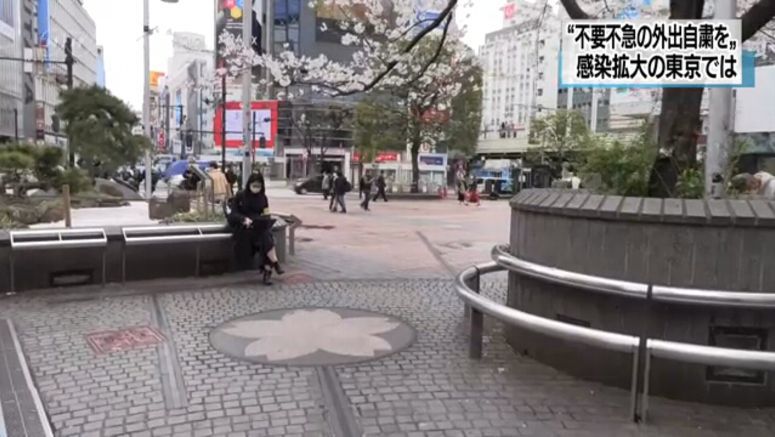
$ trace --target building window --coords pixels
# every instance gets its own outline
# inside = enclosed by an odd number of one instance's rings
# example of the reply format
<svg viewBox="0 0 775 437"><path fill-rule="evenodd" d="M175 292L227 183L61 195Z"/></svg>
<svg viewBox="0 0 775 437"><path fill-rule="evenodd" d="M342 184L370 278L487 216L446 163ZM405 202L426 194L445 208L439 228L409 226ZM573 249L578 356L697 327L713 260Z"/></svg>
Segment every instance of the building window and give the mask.
<svg viewBox="0 0 775 437"><path fill-rule="evenodd" d="M543 95L543 90L542 88L538 88L537 91L537 96L539 96L539 97Z"/></svg>
<svg viewBox="0 0 775 437"><path fill-rule="evenodd" d="M15 27L14 12L14 2L7 0L5 1L0 1L0 23L4 24L12 29Z"/></svg>
<svg viewBox="0 0 775 437"><path fill-rule="evenodd" d="M299 54L299 25L301 4L301 0L275 0L274 19L274 49L276 53L289 50Z"/></svg>

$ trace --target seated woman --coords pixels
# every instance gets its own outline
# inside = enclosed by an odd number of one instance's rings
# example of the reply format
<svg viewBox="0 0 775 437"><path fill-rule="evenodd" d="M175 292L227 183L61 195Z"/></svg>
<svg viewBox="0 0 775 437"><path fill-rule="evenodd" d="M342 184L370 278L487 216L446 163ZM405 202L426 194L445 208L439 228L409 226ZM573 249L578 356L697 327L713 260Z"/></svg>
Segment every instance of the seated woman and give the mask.
<svg viewBox="0 0 775 437"><path fill-rule="evenodd" d="M240 270L247 270L252 267L253 259L257 253L260 258L260 267L264 285L271 285L271 277L273 269L280 275L284 273L278 262L275 246L272 235L272 228L275 221L269 216L268 201L265 192L264 180L262 174L252 174L249 179L244 190L240 191L232 201L228 221L234 231L235 247L235 255Z"/></svg>

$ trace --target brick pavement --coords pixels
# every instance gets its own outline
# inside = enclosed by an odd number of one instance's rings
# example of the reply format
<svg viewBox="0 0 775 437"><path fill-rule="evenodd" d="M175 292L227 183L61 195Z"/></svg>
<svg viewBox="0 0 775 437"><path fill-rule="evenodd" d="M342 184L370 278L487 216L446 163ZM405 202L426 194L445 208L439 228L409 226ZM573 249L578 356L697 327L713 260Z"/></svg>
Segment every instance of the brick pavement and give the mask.
<svg viewBox="0 0 775 437"><path fill-rule="evenodd" d="M487 203L479 210L461 210L455 203L439 202L426 207L411 202L378 204L371 216L361 212L335 217L307 198L274 201L275 209L289 210L303 217L306 224L335 226L334 230L302 229L299 236L310 240L299 244L298 260L288 270L309 275L311 282L264 287L234 280L168 281L154 287L131 285L97 293L87 290L65 294L33 293L0 298L0 316L14 320L35 380L57 436L272 436L333 436L341 423L351 421L360 434L372 436L619 436L636 435L659 436L770 436L775 434L775 410L743 410L652 399L649 426L634 425L625 418L629 392L575 379L513 352L504 342L502 324L486 319L485 353L481 362L467 358L467 336L462 306L453 290L448 270L487 259L490 246L507 238L508 208L505 203ZM308 367L279 367L246 363L226 357L209 346L210 330L229 319L265 310L304 306L357 308L389 314L407 321L419 331L417 341L407 350L376 361L335 367L332 377L343 393L338 399L316 369ZM154 326L168 338L166 348L151 346L96 356L85 342L85 334L135 326ZM502 277L483 280L483 294L505 302L505 281Z"/></svg>

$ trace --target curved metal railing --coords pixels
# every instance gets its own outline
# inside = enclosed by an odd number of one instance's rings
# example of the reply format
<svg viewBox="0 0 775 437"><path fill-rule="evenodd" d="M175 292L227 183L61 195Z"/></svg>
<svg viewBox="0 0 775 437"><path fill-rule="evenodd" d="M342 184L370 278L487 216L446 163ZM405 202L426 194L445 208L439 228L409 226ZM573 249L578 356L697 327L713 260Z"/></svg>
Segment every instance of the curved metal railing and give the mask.
<svg viewBox="0 0 775 437"><path fill-rule="evenodd" d="M756 308L775 308L775 293L746 292L687 288L640 283L601 277L573 272L526 261L512 255L508 251L508 246L498 245L492 249L492 258L497 264L512 272L551 283L597 292L642 299L651 299L659 302L714 306ZM649 287L652 291L649 298Z"/></svg>
<svg viewBox="0 0 775 437"><path fill-rule="evenodd" d="M567 341L608 350L633 354L630 415L633 420L645 420L647 415L650 370L652 357L711 366L720 366L775 371L775 352L733 349L643 338L573 325L527 313L493 301L479 295L480 275L506 270L540 280L593 291L645 299L649 298L649 287L654 300L705 305L729 305L741 307L775 307L775 299L762 293L748 293L684 289L673 287L659 287L586 275L543 266L522 260L507 253L504 246L496 246L493 250L493 261L465 269L456 278L455 285L457 293L466 305L466 311L470 319L470 357L481 358L483 327L483 314L488 314L509 325ZM643 372L643 391L638 415L637 386L639 371ZM638 365L640 352L645 352L645 364L641 370ZM658 287L661 293L654 293Z"/></svg>

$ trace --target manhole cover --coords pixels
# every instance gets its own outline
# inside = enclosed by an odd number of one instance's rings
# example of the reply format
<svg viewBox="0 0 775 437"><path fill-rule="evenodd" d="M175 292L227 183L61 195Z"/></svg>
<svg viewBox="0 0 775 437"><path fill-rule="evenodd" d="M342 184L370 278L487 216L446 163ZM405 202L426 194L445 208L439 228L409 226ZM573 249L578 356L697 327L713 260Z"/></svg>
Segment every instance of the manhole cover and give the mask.
<svg viewBox="0 0 775 437"><path fill-rule="evenodd" d="M164 341L164 336L159 332L153 328L146 326L142 327L135 327L117 331L106 331L89 334L86 335L86 341L96 354L102 354L121 351L143 346L155 345Z"/></svg>
<svg viewBox="0 0 775 437"><path fill-rule="evenodd" d="M414 342L416 332L408 324L392 316L360 310L337 308L307 308L303 309L286 309L264 312L235 319L221 325L211 332L210 341L214 348L231 357L256 363L282 365L299 365L304 366L349 364L378 359L403 350Z"/></svg>

